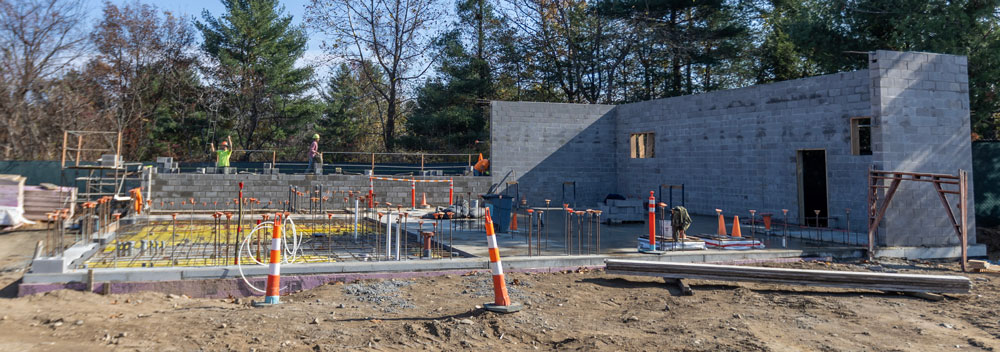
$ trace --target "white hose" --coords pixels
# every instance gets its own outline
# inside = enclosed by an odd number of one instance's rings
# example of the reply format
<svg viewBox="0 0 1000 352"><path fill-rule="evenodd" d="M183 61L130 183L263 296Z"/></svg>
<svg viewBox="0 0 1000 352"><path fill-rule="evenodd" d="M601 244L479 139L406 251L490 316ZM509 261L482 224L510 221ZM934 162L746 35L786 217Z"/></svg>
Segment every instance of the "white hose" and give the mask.
<svg viewBox="0 0 1000 352"><path fill-rule="evenodd" d="M290 226L282 226L281 235L283 239L285 256L281 257L281 262L285 264L292 264L299 256L295 253L302 253L301 244L301 238L297 233L294 222L290 218L286 218L286 223L290 222ZM240 244L237 251L237 266L241 277L247 286L258 292L265 293L265 290L260 289L253 285L246 277L242 269L242 255L244 247L246 248L248 253L252 252L250 241L258 230L264 229L269 225L273 226L273 221L266 221L255 226L244 238ZM292 247L289 251L288 241L288 236L285 235L287 227L291 227L292 237ZM259 261L252 254L250 257L255 264L263 266L270 265Z"/></svg>

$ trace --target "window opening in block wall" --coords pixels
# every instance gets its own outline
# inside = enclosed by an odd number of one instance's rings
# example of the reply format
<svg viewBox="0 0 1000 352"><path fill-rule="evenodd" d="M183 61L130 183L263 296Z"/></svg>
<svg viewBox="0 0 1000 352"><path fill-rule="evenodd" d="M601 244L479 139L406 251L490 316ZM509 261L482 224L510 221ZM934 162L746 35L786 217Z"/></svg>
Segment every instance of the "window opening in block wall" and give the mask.
<svg viewBox="0 0 1000 352"><path fill-rule="evenodd" d="M655 157L655 133L651 132L643 132L641 133L634 133L630 134L630 158L651 158Z"/></svg>
<svg viewBox="0 0 1000 352"><path fill-rule="evenodd" d="M855 117L851 119L851 129L852 151L852 155L872 155L871 126L871 117Z"/></svg>

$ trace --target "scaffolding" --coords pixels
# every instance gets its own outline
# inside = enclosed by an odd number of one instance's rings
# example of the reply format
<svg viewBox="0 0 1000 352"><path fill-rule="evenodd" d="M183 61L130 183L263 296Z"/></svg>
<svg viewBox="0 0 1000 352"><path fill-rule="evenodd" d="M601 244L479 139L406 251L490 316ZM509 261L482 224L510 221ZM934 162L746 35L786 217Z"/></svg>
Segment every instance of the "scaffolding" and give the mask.
<svg viewBox="0 0 1000 352"><path fill-rule="evenodd" d="M93 201L108 196L113 197L117 200L126 200L130 198L124 192L135 185L141 183L143 164L136 162L125 162L122 157L121 150L121 143L122 135L121 131L64 131L64 135L61 156L61 166L65 178L66 170L80 170L86 172L88 176L75 176L79 173L74 172L74 181L76 186L82 191L78 193L77 202Z"/></svg>

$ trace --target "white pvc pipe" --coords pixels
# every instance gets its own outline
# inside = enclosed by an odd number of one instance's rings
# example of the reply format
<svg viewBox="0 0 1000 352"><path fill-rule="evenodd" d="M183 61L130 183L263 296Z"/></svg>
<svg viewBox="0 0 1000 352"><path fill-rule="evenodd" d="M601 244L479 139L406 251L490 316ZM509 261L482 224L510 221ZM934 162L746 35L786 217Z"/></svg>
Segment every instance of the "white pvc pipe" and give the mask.
<svg viewBox="0 0 1000 352"><path fill-rule="evenodd" d="M401 223L397 224L396 231L396 245L395 249L396 259L397 261L400 260L400 246L401 238L402 218L398 216L397 215L397 220L401 221L399 222Z"/></svg>
<svg viewBox="0 0 1000 352"><path fill-rule="evenodd" d="M386 218L387 219L386 226L386 240L385 244L386 252L386 260L391 259L392 255L391 256L392 243L391 239L392 229L392 216L391 211L387 211Z"/></svg>

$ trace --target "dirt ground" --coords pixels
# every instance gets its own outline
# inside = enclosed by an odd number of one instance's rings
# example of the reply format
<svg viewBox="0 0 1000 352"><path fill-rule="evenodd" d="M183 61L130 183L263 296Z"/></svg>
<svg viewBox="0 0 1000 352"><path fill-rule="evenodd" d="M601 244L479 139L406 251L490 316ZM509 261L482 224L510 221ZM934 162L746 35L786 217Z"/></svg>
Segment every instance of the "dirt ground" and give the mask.
<svg viewBox="0 0 1000 352"><path fill-rule="evenodd" d="M895 351L1000 350L1000 274L970 274L975 287L970 295L948 295L943 302L883 292L689 280L695 295L686 296L657 278L609 275L599 271L579 271L550 274L509 274L511 298L526 305L524 311L503 316L477 308L493 298L488 274L456 275L406 280L339 283L282 297L283 305L253 309L246 299L198 299L155 293L104 296L73 291L60 291L30 297L12 298L39 233L20 232L0 235L0 287L4 287L0 303L0 351L133 350L180 351L375 350L557 350L726 351ZM780 266L837 270L866 270L958 275L956 265L898 261L879 265L844 263L793 263Z"/></svg>

